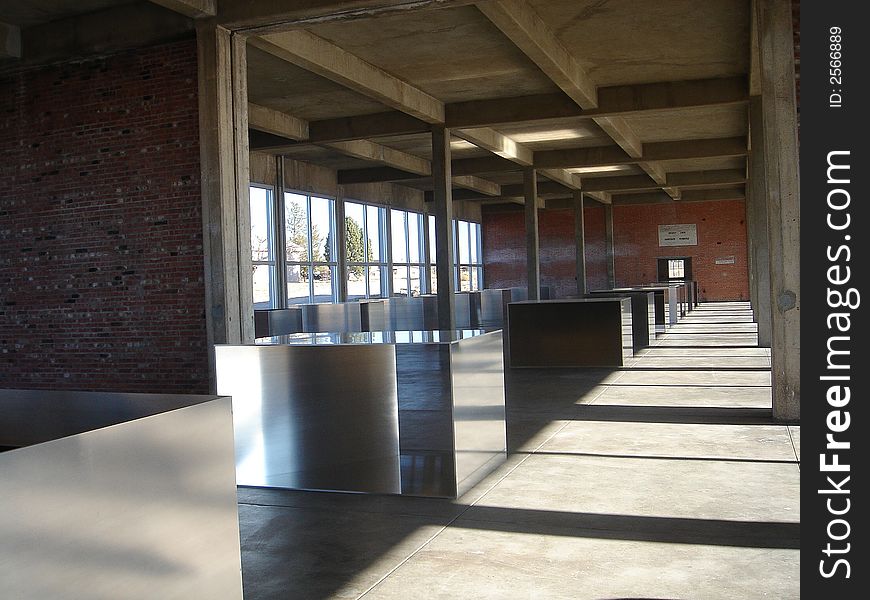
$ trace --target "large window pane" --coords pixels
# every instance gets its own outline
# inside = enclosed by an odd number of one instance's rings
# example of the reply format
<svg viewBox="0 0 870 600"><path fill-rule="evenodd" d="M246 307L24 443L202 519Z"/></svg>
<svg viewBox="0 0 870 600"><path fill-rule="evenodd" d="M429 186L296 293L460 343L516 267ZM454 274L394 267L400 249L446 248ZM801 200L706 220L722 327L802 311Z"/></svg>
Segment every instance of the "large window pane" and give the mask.
<svg viewBox="0 0 870 600"><path fill-rule="evenodd" d="M469 223L464 221L459 221L458 226L458 247L459 245L458 259L461 264L468 264L470 261L469 236Z"/></svg>
<svg viewBox="0 0 870 600"><path fill-rule="evenodd" d="M405 218L406 214L405 211L391 210L391 239L392 259L393 263L405 263L408 261L407 250L407 238Z"/></svg>
<svg viewBox="0 0 870 600"><path fill-rule="evenodd" d="M333 302L335 297L335 290L333 284L335 280L334 275L335 268L324 265L316 265L314 268L314 280L313 284L314 290L313 302Z"/></svg>
<svg viewBox="0 0 870 600"><path fill-rule="evenodd" d="M410 291L412 296L418 296L421 294L422 286L421 278L422 272L421 268L417 266L411 266L409 270L409 283Z"/></svg>
<svg viewBox="0 0 870 600"><path fill-rule="evenodd" d="M273 278L272 273L273 267L268 265L253 265L253 303L255 309L263 309L270 308L272 304L272 296Z"/></svg>
<svg viewBox="0 0 870 600"><path fill-rule="evenodd" d="M294 262L305 262L309 260L308 249L308 238L309 234L307 196L291 193L285 193L285 221L286 243L286 260Z"/></svg>
<svg viewBox="0 0 870 600"><path fill-rule="evenodd" d="M369 288L369 297L383 297L383 284L384 278L383 276L384 268L372 266L368 268Z"/></svg>
<svg viewBox="0 0 870 600"><path fill-rule="evenodd" d="M472 267L471 284L471 290L476 291L483 289L482 280L482 269L479 267Z"/></svg>
<svg viewBox="0 0 870 600"><path fill-rule="evenodd" d="M348 262L366 262L365 236L364 232L365 226L365 207L360 204L347 202L345 205L345 232L346 254Z"/></svg>
<svg viewBox="0 0 870 600"><path fill-rule="evenodd" d="M383 262L385 258L382 246L382 233L384 226L386 209L374 206L366 206L366 232L368 247L367 251L370 262Z"/></svg>
<svg viewBox="0 0 870 600"><path fill-rule="evenodd" d="M407 213L408 219L409 249L409 263L421 263L421 246L423 237L422 232L422 215L417 213Z"/></svg>
<svg viewBox="0 0 870 600"><path fill-rule="evenodd" d="M311 228L310 232L312 253L311 261L337 262L337 258L335 250L335 239L333 223L333 201L323 198L311 197Z"/></svg>
<svg viewBox="0 0 870 600"><path fill-rule="evenodd" d="M408 266L393 266L393 295L402 296L408 295Z"/></svg>
<svg viewBox="0 0 870 600"><path fill-rule="evenodd" d="M433 266L430 268L431 282L431 286L430 293L435 294L437 293L437 267Z"/></svg>
<svg viewBox="0 0 870 600"><path fill-rule="evenodd" d="M310 293L308 279L308 273L309 267L291 264L286 266L287 278L287 300L288 304L308 303L310 300Z"/></svg>
<svg viewBox="0 0 870 600"><path fill-rule="evenodd" d="M437 246L435 232L435 218L432 214L428 216L429 240L429 261L432 265L436 263L437 250Z"/></svg>
<svg viewBox="0 0 870 600"><path fill-rule="evenodd" d="M466 266L462 266L459 270L459 291L469 291L471 288L471 277L470 268Z"/></svg>
<svg viewBox="0 0 870 600"><path fill-rule="evenodd" d="M366 267L362 266L358 266L361 272L361 275L357 275L353 272L356 267L350 267L349 265L347 276L347 294L349 300L357 299L366 297L366 288L365 271Z"/></svg>
<svg viewBox="0 0 870 600"><path fill-rule="evenodd" d="M471 264L478 264L481 262L479 257L480 245L480 239L479 234L480 228L480 224L474 223L469 223L470 261Z"/></svg>
<svg viewBox="0 0 870 600"><path fill-rule="evenodd" d="M256 262L269 261L273 260L272 248L273 236L271 228L272 218L272 196L271 191L263 188L250 187L251 228L252 260Z"/></svg>

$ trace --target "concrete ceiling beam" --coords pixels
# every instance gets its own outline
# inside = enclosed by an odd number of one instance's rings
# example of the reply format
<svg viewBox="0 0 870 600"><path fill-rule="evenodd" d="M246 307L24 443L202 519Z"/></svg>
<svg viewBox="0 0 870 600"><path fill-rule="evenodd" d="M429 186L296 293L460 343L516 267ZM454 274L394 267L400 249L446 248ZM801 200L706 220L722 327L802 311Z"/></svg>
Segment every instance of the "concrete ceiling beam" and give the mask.
<svg viewBox="0 0 870 600"><path fill-rule="evenodd" d="M213 17L217 14L216 5L216 0L149 0L152 2L173 11L195 19L209 17Z"/></svg>
<svg viewBox="0 0 870 600"><path fill-rule="evenodd" d="M21 58L22 54L21 33L19 27L5 23L0 22L0 58Z"/></svg>

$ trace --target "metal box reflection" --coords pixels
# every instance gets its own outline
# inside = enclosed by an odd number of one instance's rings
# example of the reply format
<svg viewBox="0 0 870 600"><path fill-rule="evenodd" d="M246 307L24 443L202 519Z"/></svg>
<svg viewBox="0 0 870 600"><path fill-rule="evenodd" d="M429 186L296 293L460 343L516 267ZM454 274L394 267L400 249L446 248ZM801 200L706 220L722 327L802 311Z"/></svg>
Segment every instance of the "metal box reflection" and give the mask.
<svg viewBox="0 0 870 600"><path fill-rule="evenodd" d="M242 596L240 545L233 454L231 399L212 396L192 396L15 390L0 390L0 446L18 448L0 453L0 589L4 598L41 600L47 598L205 598L241 600Z"/></svg>
<svg viewBox="0 0 870 600"><path fill-rule="evenodd" d="M219 391L232 395L236 422L237 481L241 485L455 497L465 492L505 459L504 376L501 332L459 331L398 331L394 332L303 334L264 339L252 346L216 346Z"/></svg>

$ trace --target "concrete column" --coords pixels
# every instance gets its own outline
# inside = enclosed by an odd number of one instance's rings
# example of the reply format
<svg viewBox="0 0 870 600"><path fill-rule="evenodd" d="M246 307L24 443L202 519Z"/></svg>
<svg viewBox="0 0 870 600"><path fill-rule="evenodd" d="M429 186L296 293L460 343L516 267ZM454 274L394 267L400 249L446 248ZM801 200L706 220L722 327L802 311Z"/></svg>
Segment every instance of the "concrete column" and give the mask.
<svg viewBox="0 0 870 600"><path fill-rule="evenodd" d="M613 288L616 286L615 273L614 234L612 204L607 204L604 206L605 214L605 261L606 263L608 288Z"/></svg>
<svg viewBox="0 0 870 600"><path fill-rule="evenodd" d="M768 205L769 248L771 303L771 347L773 390L773 415L776 419L791 420L800 418L800 243L799 180L793 37L790 0L758 0L757 5L757 19L760 42L765 175Z"/></svg>
<svg viewBox="0 0 870 600"><path fill-rule="evenodd" d="M540 300L540 289L541 285L540 274L538 217L537 204L538 200L537 189L537 171L533 168L525 168L523 176L524 185L525 221L527 256L527 287L529 300Z"/></svg>
<svg viewBox="0 0 870 600"><path fill-rule="evenodd" d="M245 37L233 33L231 37L231 85L233 108L232 117L234 140L234 172L236 187L236 220L238 247L237 281L239 286L241 339L243 343L253 343L254 338L253 290L251 240L250 187L250 174L248 132L247 54Z"/></svg>
<svg viewBox="0 0 870 600"><path fill-rule="evenodd" d="M249 175L247 132L246 56L244 40L225 29L207 24L198 24L197 31L199 111L201 165L201 187L204 235L203 239L206 306L206 320L211 386L214 391L214 343L239 343L253 341L252 270L250 232Z"/></svg>
<svg viewBox="0 0 870 600"><path fill-rule="evenodd" d="M455 329L454 297L455 285L453 273L454 265L454 242L451 170L450 130L442 126L432 125L432 147L433 151L432 172L434 187L434 198L433 205L435 220L438 322L441 329L450 330Z"/></svg>
<svg viewBox="0 0 870 600"><path fill-rule="evenodd" d="M337 261L336 276L338 280L337 293L339 302L346 302L348 297L347 284L347 251L346 244L345 203L342 185L338 187L338 191L335 201L336 236L336 243Z"/></svg>
<svg viewBox="0 0 870 600"><path fill-rule="evenodd" d="M750 137L749 178L746 208L749 258L750 298L755 318L758 325L758 346L763 347L771 347L771 310L768 226L768 207L764 163L764 140L762 118L762 97L753 97L750 101Z"/></svg>
<svg viewBox="0 0 870 600"><path fill-rule="evenodd" d="M573 194L574 225L575 239L575 250L577 289L577 293L582 296L587 293L585 253L585 229L584 206L584 197L581 191L575 190Z"/></svg>

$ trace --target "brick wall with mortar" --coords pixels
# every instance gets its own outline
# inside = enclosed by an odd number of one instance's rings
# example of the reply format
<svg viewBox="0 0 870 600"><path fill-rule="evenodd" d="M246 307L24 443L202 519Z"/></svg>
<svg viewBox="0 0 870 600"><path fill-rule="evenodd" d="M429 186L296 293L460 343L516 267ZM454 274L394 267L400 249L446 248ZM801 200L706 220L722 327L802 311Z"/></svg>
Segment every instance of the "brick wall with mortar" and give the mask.
<svg viewBox="0 0 870 600"><path fill-rule="evenodd" d="M99 58L0 73L0 387L45 388L147 392L208 393L208 375L204 293L198 125L196 44L192 39Z"/></svg>
<svg viewBox="0 0 870 600"><path fill-rule="evenodd" d="M657 280L657 257L678 256L692 257L693 276L700 284L702 298L711 301L748 299L747 244L745 222L745 204L740 201L678 203L614 206L615 268L617 285L636 285ZM486 287L526 286L525 240L523 212L519 210L506 212L484 211L482 227ZM539 214L540 250L542 284L552 286L556 296L563 297L576 292L574 257L574 222L571 210L541 210ZM603 206L585 208L587 285L590 290L606 288L606 274ZM698 246L658 247L658 225L679 224L692 223L697 224ZM717 259L729 260L734 259L734 264L715 264Z"/></svg>
<svg viewBox="0 0 870 600"><path fill-rule="evenodd" d="M524 215L520 207L515 210L483 210L482 233L485 285L490 288L526 286L526 252ZM540 257L542 285L549 286L556 297L563 297L577 293L574 240L574 218L572 209L539 210ZM604 209L598 205L584 208L586 251L587 285L589 289L603 288L606 284L606 271L604 245Z"/></svg>
<svg viewBox="0 0 870 600"><path fill-rule="evenodd" d="M657 257L691 257L693 277L699 284L702 299L711 301L748 300L747 242L745 220L745 203L741 201L718 201L617 206L613 210L614 220L615 272L617 285L635 285L655 281L657 277ZM658 243L658 225L696 224L698 245L694 246L660 247ZM733 257L734 264L715 264L717 259L729 260Z"/></svg>

